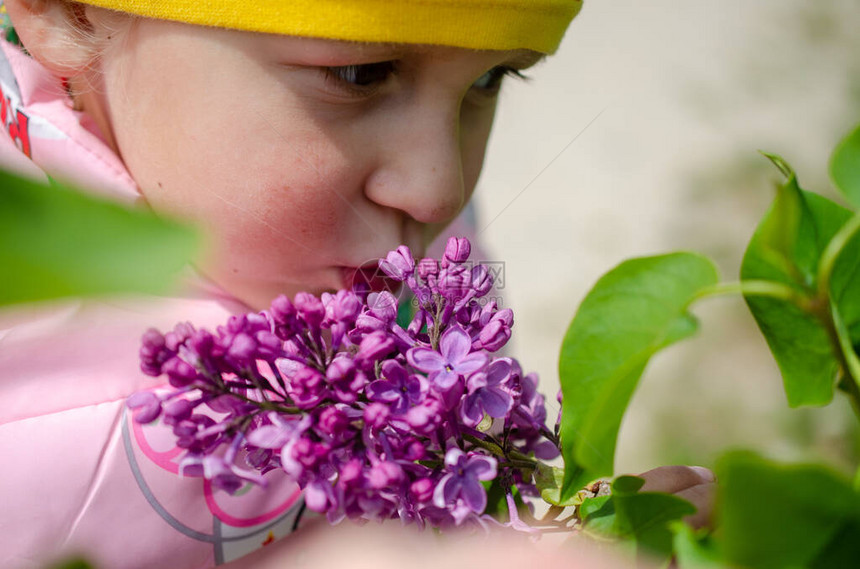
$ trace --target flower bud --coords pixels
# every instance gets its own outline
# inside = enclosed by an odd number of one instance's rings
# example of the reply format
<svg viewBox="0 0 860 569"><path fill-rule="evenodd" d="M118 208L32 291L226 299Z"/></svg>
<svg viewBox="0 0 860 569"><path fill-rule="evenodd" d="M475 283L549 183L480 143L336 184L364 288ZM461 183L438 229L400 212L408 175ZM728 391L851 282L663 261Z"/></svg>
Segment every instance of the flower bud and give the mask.
<svg viewBox="0 0 860 569"><path fill-rule="evenodd" d="M305 365L298 365L291 373L285 374L288 380L287 389L290 396L293 400L297 407L304 409L313 407L319 403L325 395L325 384L322 374L315 370ZM282 372L284 372L283 367L279 366ZM282 360L277 363L282 364Z"/></svg>
<svg viewBox="0 0 860 569"><path fill-rule="evenodd" d="M389 407L382 403L375 402L368 404L364 411L364 420L366 424L375 429L381 429L387 424L390 413Z"/></svg>
<svg viewBox="0 0 860 569"><path fill-rule="evenodd" d="M464 238L450 237L447 242L444 254L444 258L453 263L461 263L468 259L471 252L471 245L468 239Z"/></svg>
<svg viewBox="0 0 860 569"><path fill-rule="evenodd" d="M178 357L173 357L166 362L162 368L163 373L167 374L170 384L176 387L185 387L199 377L198 376L197 370L192 366Z"/></svg>
<svg viewBox="0 0 860 569"><path fill-rule="evenodd" d="M350 358L344 357L337 357L329 365L326 371L326 379L331 383L349 382L355 373L355 364Z"/></svg>
<svg viewBox="0 0 860 569"><path fill-rule="evenodd" d="M325 308L320 300L315 296L309 293L303 292L299 292L294 299L294 304L296 309L303 320L313 329L318 329L320 325L325 317Z"/></svg>
<svg viewBox="0 0 860 569"><path fill-rule="evenodd" d="M404 417L407 424L420 433L431 433L441 421L441 406L433 400L426 400L422 404L414 406L408 410Z"/></svg>
<svg viewBox="0 0 860 569"><path fill-rule="evenodd" d="M462 265L449 265L448 267L441 270L438 277L437 287L440 294L447 300L453 304L458 302L469 294L471 287L471 273L467 268Z"/></svg>
<svg viewBox="0 0 860 569"><path fill-rule="evenodd" d="M371 488L379 490L393 485L403 479L404 474L402 468L396 463L389 461L382 461L373 465L370 469L368 475L368 484Z"/></svg>
<svg viewBox="0 0 860 569"><path fill-rule="evenodd" d="M357 318L355 327L358 331L366 333L376 331L385 331L387 327L386 323L378 318L373 316L368 313L364 313Z"/></svg>
<svg viewBox="0 0 860 569"><path fill-rule="evenodd" d="M381 359L392 351L395 346L395 342L385 332L377 331L370 334L363 339L359 345L359 349L355 356L356 360L360 360L366 364L375 362Z"/></svg>
<svg viewBox="0 0 860 569"><path fill-rule="evenodd" d="M153 393L149 391L137 392L128 397L126 404L128 408L135 410L134 417L135 422L142 424L150 423L156 420L160 415L162 411L161 400Z"/></svg>
<svg viewBox="0 0 860 569"><path fill-rule="evenodd" d="M335 407L331 406L323 409L320 413L317 425L320 431L330 436L336 437L343 433L349 425L349 421L344 412Z"/></svg>
<svg viewBox="0 0 860 569"><path fill-rule="evenodd" d="M434 482L428 478L420 478L412 483L410 486L410 494L415 501L419 503L428 503L432 498L435 487Z"/></svg>
<svg viewBox="0 0 860 569"><path fill-rule="evenodd" d="M415 264L413 257L409 248L405 245L401 245L394 251L389 252L385 259L379 261L379 267L387 276L398 281L403 281L414 272Z"/></svg>
<svg viewBox="0 0 860 569"><path fill-rule="evenodd" d="M426 454L426 449L424 444L417 440L412 440L404 446L403 454L403 458L409 461L416 461L425 458Z"/></svg>
<svg viewBox="0 0 860 569"><path fill-rule="evenodd" d="M333 320L341 322L352 322L358 316L361 309L361 303L356 294L349 291L341 290L333 297L329 305L331 314Z"/></svg>
<svg viewBox="0 0 860 569"><path fill-rule="evenodd" d="M198 356L199 359L205 362L212 359L215 355L216 350L220 355L222 348L216 345L215 338L208 330L202 329L194 332L188 340L187 344L191 351Z"/></svg>
<svg viewBox="0 0 860 569"><path fill-rule="evenodd" d="M284 295L279 295L272 303L269 311L272 319L275 325L274 328L275 333L282 339L286 340L294 333L297 327L297 310L290 300Z"/></svg>
<svg viewBox="0 0 860 569"><path fill-rule="evenodd" d="M439 265L437 259L428 258L424 258L417 264L417 271L420 278L426 281L439 274Z"/></svg>
<svg viewBox="0 0 860 569"><path fill-rule="evenodd" d="M502 322L494 319L481 330L478 338L481 344L482 348L490 352L494 352L504 346L511 337L511 332L510 328L504 326Z"/></svg>
<svg viewBox="0 0 860 569"><path fill-rule="evenodd" d="M164 404L162 408L165 418L165 423L169 425L174 425L181 421L188 419L191 416L194 406L191 402L185 399L177 398Z"/></svg>
<svg viewBox="0 0 860 569"><path fill-rule="evenodd" d="M145 374L156 377L162 374L161 370L163 363L173 355L171 351L167 349L164 336L157 329L151 328L144 333L142 340L142 344L139 352L140 360L140 368Z"/></svg>
<svg viewBox="0 0 860 569"><path fill-rule="evenodd" d="M188 321L183 323L179 323L175 326L173 331L169 332L165 335L165 344L168 349L175 352L178 351L180 345L182 344L194 333L195 329Z"/></svg>
<svg viewBox="0 0 860 569"><path fill-rule="evenodd" d="M387 324L394 322L397 316L397 300L389 291L384 291L379 293L371 293L368 297L367 304L369 308L368 313Z"/></svg>
<svg viewBox="0 0 860 569"><path fill-rule="evenodd" d="M245 333L239 333L234 336L230 342L227 351L227 356L232 360L241 364L246 364L255 358L257 351L257 342L249 335Z"/></svg>
<svg viewBox="0 0 860 569"><path fill-rule="evenodd" d="M347 486L358 485L362 481L363 475L363 465L361 460L357 458L352 458L340 467L338 474L338 484L342 486Z"/></svg>
<svg viewBox="0 0 860 569"><path fill-rule="evenodd" d="M485 295L492 289L493 283L493 279L488 268L485 265L479 264L472 268L471 275L471 287L479 298Z"/></svg>

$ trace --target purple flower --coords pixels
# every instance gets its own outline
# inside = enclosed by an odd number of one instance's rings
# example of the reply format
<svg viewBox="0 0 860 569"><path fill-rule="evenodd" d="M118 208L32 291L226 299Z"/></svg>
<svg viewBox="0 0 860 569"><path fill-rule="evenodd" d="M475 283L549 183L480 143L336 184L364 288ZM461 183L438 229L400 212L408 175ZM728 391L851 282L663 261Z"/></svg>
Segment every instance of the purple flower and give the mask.
<svg viewBox="0 0 860 569"><path fill-rule="evenodd" d="M323 409L319 414L317 426L317 431L333 438L339 438L349 429L349 419L346 413L341 409L335 406L331 406Z"/></svg>
<svg viewBox="0 0 860 569"><path fill-rule="evenodd" d="M326 293L323 294L323 301L325 305L326 313L326 317L333 322L353 322L357 317L361 310L362 304L360 300L354 292L342 290L333 295Z"/></svg>
<svg viewBox="0 0 860 569"><path fill-rule="evenodd" d="M338 357L333 360L326 370L326 379L331 386L336 399L342 403L354 403L357 399L360 391L367 384L367 380L364 374L358 370L354 361L347 357Z"/></svg>
<svg viewBox="0 0 860 569"><path fill-rule="evenodd" d="M162 407L165 419L165 423L169 425L176 425L181 421L189 419L195 406L195 403L183 398L175 398L170 401L164 403Z"/></svg>
<svg viewBox="0 0 860 569"><path fill-rule="evenodd" d="M290 441L300 436L311 426L312 420L309 415L287 419L276 413L271 412L266 416L272 423L257 427L247 434L247 440L250 445L266 449L280 449Z"/></svg>
<svg viewBox="0 0 860 569"><path fill-rule="evenodd" d="M321 513L325 512L333 505L337 503L334 491L330 483L322 479L317 479L307 484L304 495L306 505L310 510Z"/></svg>
<svg viewBox="0 0 860 569"><path fill-rule="evenodd" d="M491 417L497 418L504 417L511 409L513 405L513 400L510 394L500 387L511 375L511 365L506 359L501 358L493 361L488 367L485 373L477 373L472 375L467 382L468 394L462 401L461 416L466 424L473 427L478 425L481 421L485 412Z"/></svg>
<svg viewBox="0 0 860 569"><path fill-rule="evenodd" d="M184 476L201 476L211 481L214 486L223 490L230 494L234 494L248 482L264 486L266 482L265 478L256 472L241 468L217 455L186 455L179 463L180 474Z"/></svg>
<svg viewBox="0 0 860 569"><path fill-rule="evenodd" d="M273 330L281 339L286 340L299 329L298 318L298 312L290 300L284 295L279 295L272 303L269 312L275 325Z"/></svg>
<svg viewBox="0 0 860 569"><path fill-rule="evenodd" d="M389 324L395 321L397 314L397 300L389 291L383 291L379 293L372 293L368 296L367 303L369 309L367 313L378 319L386 324Z"/></svg>
<svg viewBox="0 0 860 569"><path fill-rule="evenodd" d="M369 334L361 341L358 352L356 354L355 359L365 364L372 364L386 356L394 349L395 345L394 340L388 336L385 332L377 331Z"/></svg>
<svg viewBox="0 0 860 569"><path fill-rule="evenodd" d="M410 288L418 309L406 328L397 325L397 300L390 292L350 291L276 298L267 312L233 316L213 334L184 322L165 335L151 329L143 336L140 352L142 371L170 379L172 390L139 393L127 401L137 421L148 422L160 417L173 430L177 446L186 452L180 467L185 474L205 476L217 487L233 493L249 482L262 485L264 473L279 467L303 488L309 508L324 513L332 524L344 518L374 520L398 518L404 523L443 528L482 521L487 499L481 483L502 472L503 485L516 484L525 500L532 481L527 472L485 455L478 441L462 436L488 437L474 429L486 415L496 418L506 450L544 458L555 452L554 437L543 424L546 414L543 398L536 390L537 376L524 376L515 359L491 359L488 353L501 347L511 335L512 311L499 310L495 302L478 303L492 288L492 273L484 266L467 264L471 246L466 238L449 239L443 260L423 259L418 264L404 245L380 261L381 272ZM512 511L512 527L521 525Z"/></svg>
<svg viewBox="0 0 860 569"><path fill-rule="evenodd" d="M461 263L467 260L471 252L471 245L468 239L463 238L450 237L447 242L443 258L444 259L454 263Z"/></svg>
<svg viewBox="0 0 860 569"><path fill-rule="evenodd" d="M415 266L414 260L410 250L407 246L401 245L394 251L389 252L385 259L380 259L379 264L379 268L388 276L398 281L403 281L413 274Z"/></svg>
<svg viewBox="0 0 860 569"><path fill-rule="evenodd" d="M128 397L126 404L128 408L136 411L133 416L136 423L146 424L155 421L160 415L162 411L162 403L160 398L151 391L144 391L135 393Z"/></svg>
<svg viewBox="0 0 860 569"><path fill-rule="evenodd" d="M482 264L478 264L472 268L471 275L471 286L478 297L483 297L492 289L493 283L493 278L487 266Z"/></svg>
<svg viewBox="0 0 860 569"><path fill-rule="evenodd" d="M514 422L524 427L534 429L538 429L545 424L546 416L545 401L544 396L537 391L538 378L536 374L530 373L520 380L520 384L521 394L519 399L519 403L514 409L512 415Z"/></svg>
<svg viewBox="0 0 860 569"><path fill-rule="evenodd" d="M196 476L202 476L211 481L214 486L233 494L241 488L248 481L262 486L266 486L266 480L256 472L244 469L235 464L235 459L240 445L244 439L243 434L237 434L233 439L224 456L195 454L188 454L180 462L179 469L181 475Z"/></svg>
<svg viewBox="0 0 860 569"><path fill-rule="evenodd" d="M438 352L428 348L420 347L410 349L407 353L407 360L414 367L429 374L428 379L445 392L454 386L460 377L468 375L482 369L487 363L487 355L481 352L470 352L472 342L468 334L459 326L454 325L449 327L441 336Z"/></svg>
<svg viewBox="0 0 860 569"><path fill-rule="evenodd" d="M364 414L364 420L367 425L375 429L380 429L386 426L390 415L390 409L385 405L381 403L371 403L365 407Z"/></svg>
<svg viewBox="0 0 860 569"><path fill-rule="evenodd" d="M384 378L373 382L367 387L368 398L372 400L391 404L393 412L398 415L403 414L406 410L422 401L427 390L426 382L421 377L410 374L399 362L392 360L386 360L382 365L381 371Z"/></svg>
<svg viewBox="0 0 860 569"><path fill-rule="evenodd" d="M367 481L370 488L378 490L392 486L398 483L403 479L404 475L403 469L397 464L391 461L380 461L371 466L367 474Z"/></svg>
<svg viewBox="0 0 860 569"><path fill-rule="evenodd" d="M325 317L325 308L321 300L309 293L301 292L295 296L293 303L301 318L313 329L318 329L320 325Z"/></svg>
<svg viewBox="0 0 860 569"><path fill-rule="evenodd" d="M471 271L466 267L462 265L450 265L441 270L438 277L437 285L439 293L452 304L474 295L474 293L471 289Z"/></svg>
<svg viewBox="0 0 860 569"><path fill-rule="evenodd" d="M168 350L175 352L178 351L180 345L182 345L187 339L191 337L195 330L194 326L190 322L177 323L173 330L165 334L165 344Z"/></svg>
<svg viewBox="0 0 860 569"><path fill-rule="evenodd" d="M198 371L191 365L178 357L173 357L166 361L162 368L162 373L167 375L171 385L175 387L184 387L188 385L198 378Z"/></svg>
<svg viewBox="0 0 860 569"><path fill-rule="evenodd" d="M480 332L479 337L479 341L482 348L491 352L495 352L507 343L511 336L511 328L513 324L513 313L511 309L503 309L494 314Z"/></svg>
<svg viewBox="0 0 860 569"><path fill-rule="evenodd" d="M312 408L322 401L326 394L326 383L321 373L311 367L288 360L278 360L278 367L283 375L288 379L287 392L297 407L304 409Z"/></svg>
<svg viewBox="0 0 860 569"><path fill-rule="evenodd" d="M410 494L416 503L427 503L432 499L434 491L434 485L432 479L426 478L420 478L414 481L410 486Z"/></svg>
<svg viewBox="0 0 860 569"><path fill-rule="evenodd" d="M151 328L144 333L141 341L140 356L140 366L142 371L146 374L155 377L161 375L162 366L174 353L166 347L165 337L155 329Z"/></svg>
<svg viewBox="0 0 860 569"><path fill-rule="evenodd" d="M474 453L467 454L457 448L453 448L447 451L444 461L447 472L438 483L434 492L433 499L434 505L440 508L449 508L455 505L458 499L462 499L469 508L476 513L482 513L486 507L487 499L485 490L480 481L494 479L497 472L495 459L487 456Z"/></svg>
<svg viewBox="0 0 860 569"><path fill-rule="evenodd" d="M226 350L226 357L237 365L243 367L251 367L257 359L272 361L281 355L282 351L283 341L270 331L267 321L261 322L259 315L248 315L248 319L236 321L235 329L222 336L221 342ZM258 317L252 320L251 316Z"/></svg>
<svg viewBox="0 0 860 569"><path fill-rule="evenodd" d="M518 531L531 534L539 533L539 530L528 525L519 518L519 515L515 501L511 492L506 492L506 502L508 509L510 521L504 525Z"/></svg>

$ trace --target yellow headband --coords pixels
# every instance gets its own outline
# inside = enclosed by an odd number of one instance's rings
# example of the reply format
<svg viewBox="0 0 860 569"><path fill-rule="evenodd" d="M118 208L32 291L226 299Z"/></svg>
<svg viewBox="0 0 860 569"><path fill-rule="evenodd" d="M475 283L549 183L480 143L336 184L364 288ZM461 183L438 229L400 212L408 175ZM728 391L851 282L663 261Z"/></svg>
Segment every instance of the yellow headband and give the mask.
<svg viewBox="0 0 860 569"><path fill-rule="evenodd" d="M581 8L582 0L77 0L83 3L152 18L225 28L289 35L354 41L442 45L490 50L529 49L544 53L555 52L569 23Z"/></svg>

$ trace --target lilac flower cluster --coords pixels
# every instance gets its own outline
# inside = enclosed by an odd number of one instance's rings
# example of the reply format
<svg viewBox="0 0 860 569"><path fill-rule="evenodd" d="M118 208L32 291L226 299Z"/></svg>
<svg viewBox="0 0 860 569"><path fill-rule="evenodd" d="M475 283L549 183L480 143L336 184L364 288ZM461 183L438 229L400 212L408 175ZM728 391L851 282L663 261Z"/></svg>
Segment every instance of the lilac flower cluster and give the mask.
<svg viewBox="0 0 860 569"><path fill-rule="evenodd" d="M485 266L468 262L470 243L464 238L450 238L442 259L415 259L405 245L378 262L380 269L392 280L406 285L418 306L406 327L397 324L398 301L391 292L343 291L318 297L305 293L275 299L268 311L232 317L214 333L182 323L166 335L150 329L144 336L140 354L142 371L153 376L166 376L171 389L138 393L128 400L138 422L147 423L160 418L171 427L184 454L180 468L185 475L205 476L216 486L233 493L247 483L266 484L265 472L279 468L299 482L309 508L327 514L329 520L398 518L409 523L442 527L482 521L488 500L482 481L495 480L508 495L516 485L521 496L534 495L531 475L538 459L557 456L557 436L545 427L546 412L535 374L524 375L516 360L492 355L510 340L513 312L482 300L492 290L493 278Z"/></svg>

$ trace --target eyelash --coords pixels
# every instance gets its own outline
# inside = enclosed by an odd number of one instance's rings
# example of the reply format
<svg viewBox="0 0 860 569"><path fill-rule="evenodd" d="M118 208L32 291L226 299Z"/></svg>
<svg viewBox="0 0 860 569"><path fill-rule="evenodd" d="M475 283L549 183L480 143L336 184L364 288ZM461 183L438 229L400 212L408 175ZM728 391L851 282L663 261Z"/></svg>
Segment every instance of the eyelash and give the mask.
<svg viewBox="0 0 860 569"><path fill-rule="evenodd" d="M327 82L331 82L339 88L352 92L365 95L371 93L391 77L397 73L396 63L392 61L385 61L381 62L365 64L327 67L322 68Z"/></svg>
<svg viewBox="0 0 860 569"><path fill-rule="evenodd" d="M321 69L327 82L331 82L335 87L357 95L368 95L373 93L390 78L398 73L396 61L384 61L375 63L328 67L322 67ZM515 77L522 80L530 79L519 70L511 67L502 65L493 68L473 83L472 88L486 95L496 95L500 89L502 81L506 76ZM484 84L480 85L485 78Z"/></svg>
<svg viewBox="0 0 860 569"><path fill-rule="evenodd" d="M527 80L530 78L519 70L508 66L497 66L486 73L473 83L472 88L483 92L490 95L496 95L501 87L502 82L505 77L514 77L521 80ZM488 78L485 86L477 86L484 78Z"/></svg>

